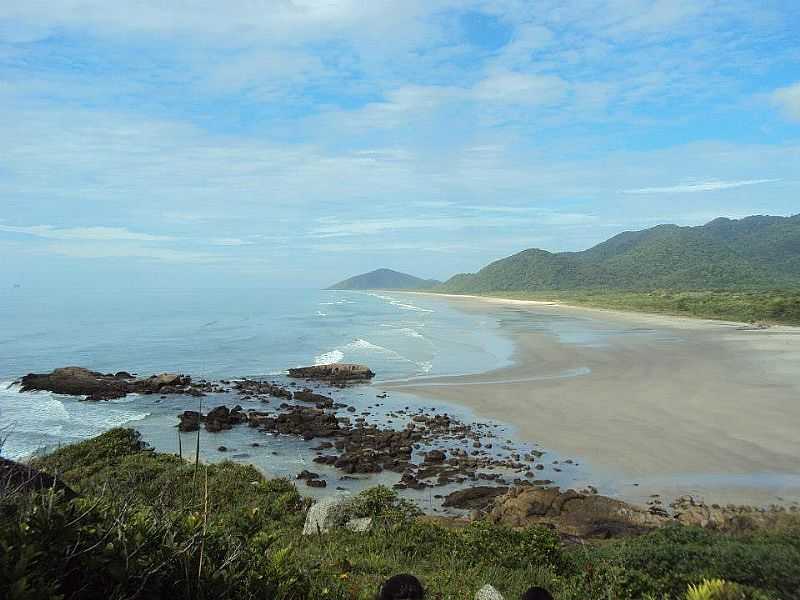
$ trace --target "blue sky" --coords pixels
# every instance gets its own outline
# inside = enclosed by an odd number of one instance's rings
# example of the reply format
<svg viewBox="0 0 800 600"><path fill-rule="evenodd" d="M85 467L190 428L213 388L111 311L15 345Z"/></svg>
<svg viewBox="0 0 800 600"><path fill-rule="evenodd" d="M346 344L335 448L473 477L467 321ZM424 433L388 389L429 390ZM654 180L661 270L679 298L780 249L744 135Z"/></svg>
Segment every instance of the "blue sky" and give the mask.
<svg viewBox="0 0 800 600"><path fill-rule="evenodd" d="M440 279L531 246L556 251L583 249L622 231L668 222L699 225L715 217L800 213L800 7L792 0L285 0L171 1L31 0L0 3L0 278L7 283L88 285L100 278L108 285L260 282L283 286L315 286L382 265Z"/></svg>

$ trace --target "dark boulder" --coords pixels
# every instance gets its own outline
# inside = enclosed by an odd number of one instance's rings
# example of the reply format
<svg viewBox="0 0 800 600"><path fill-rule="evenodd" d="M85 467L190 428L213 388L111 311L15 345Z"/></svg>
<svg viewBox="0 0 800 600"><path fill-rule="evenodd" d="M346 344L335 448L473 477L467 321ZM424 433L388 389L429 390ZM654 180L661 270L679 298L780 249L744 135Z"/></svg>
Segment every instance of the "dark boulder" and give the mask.
<svg viewBox="0 0 800 600"><path fill-rule="evenodd" d="M60 480L27 465L0 457L0 498L16 493L24 493L41 490L51 489L63 493L66 499L71 499L77 497L76 493Z"/></svg>
<svg viewBox="0 0 800 600"><path fill-rule="evenodd" d="M205 416L205 427L208 432L218 432L224 430L231 429L230 412L228 408L223 405L213 409Z"/></svg>
<svg viewBox="0 0 800 600"><path fill-rule="evenodd" d="M196 411L184 411L180 416L179 431L186 432L197 431L200 425L201 417L200 413Z"/></svg>
<svg viewBox="0 0 800 600"><path fill-rule="evenodd" d="M469 510L483 510L490 507L493 503L495 498L508 492L509 487L483 486L474 487L456 491L449 494L445 499L443 506Z"/></svg>

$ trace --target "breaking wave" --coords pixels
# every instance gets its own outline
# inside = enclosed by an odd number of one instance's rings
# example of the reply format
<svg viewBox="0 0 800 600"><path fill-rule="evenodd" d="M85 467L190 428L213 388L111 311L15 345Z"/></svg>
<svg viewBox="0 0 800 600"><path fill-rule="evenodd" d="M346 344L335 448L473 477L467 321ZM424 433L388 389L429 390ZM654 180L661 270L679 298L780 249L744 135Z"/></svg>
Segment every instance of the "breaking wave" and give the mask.
<svg viewBox="0 0 800 600"><path fill-rule="evenodd" d="M422 312L427 313L433 313L433 310L420 307L415 305L402 302L393 297L370 292L368 295L386 301L391 305L403 310Z"/></svg>
<svg viewBox="0 0 800 600"><path fill-rule="evenodd" d="M323 365L336 363L341 362L344 358L344 353L340 350L336 349L331 351L321 354L315 357L314 361L316 365Z"/></svg>

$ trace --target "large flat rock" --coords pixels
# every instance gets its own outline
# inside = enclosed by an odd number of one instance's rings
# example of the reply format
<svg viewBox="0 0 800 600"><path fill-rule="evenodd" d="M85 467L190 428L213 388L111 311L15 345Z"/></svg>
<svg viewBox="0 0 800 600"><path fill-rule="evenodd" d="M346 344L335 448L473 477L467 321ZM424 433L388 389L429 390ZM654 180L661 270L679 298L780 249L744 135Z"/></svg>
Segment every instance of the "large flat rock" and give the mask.
<svg viewBox="0 0 800 600"><path fill-rule="evenodd" d="M366 366L352 363L333 363L333 364L309 366L289 369L289 376L294 378L317 379L336 381L364 381L372 379L376 374Z"/></svg>

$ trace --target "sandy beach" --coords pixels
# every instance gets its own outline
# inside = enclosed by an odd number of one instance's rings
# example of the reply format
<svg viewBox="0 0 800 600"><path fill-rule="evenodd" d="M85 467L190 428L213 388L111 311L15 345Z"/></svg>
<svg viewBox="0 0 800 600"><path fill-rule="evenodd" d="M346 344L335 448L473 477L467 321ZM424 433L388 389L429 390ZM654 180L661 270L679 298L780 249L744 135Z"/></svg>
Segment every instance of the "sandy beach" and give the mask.
<svg viewBox="0 0 800 600"><path fill-rule="evenodd" d="M449 301L464 311L487 311L500 318L504 331L513 338L516 347L513 366L477 375L419 379L387 386L389 390L410 391L435 399L466 405L481 415L515 424L521 438L590 464L593 479L607 491L632 500L643 500L655 492L668 498L687 493L701 496L709 502L766 504L800 502L800 328L774 327L764 330L746 330L738 323L562 306L549 303L456 296ZM571 339L569 325L576 322L593 334L587 339Z"/></svg>

